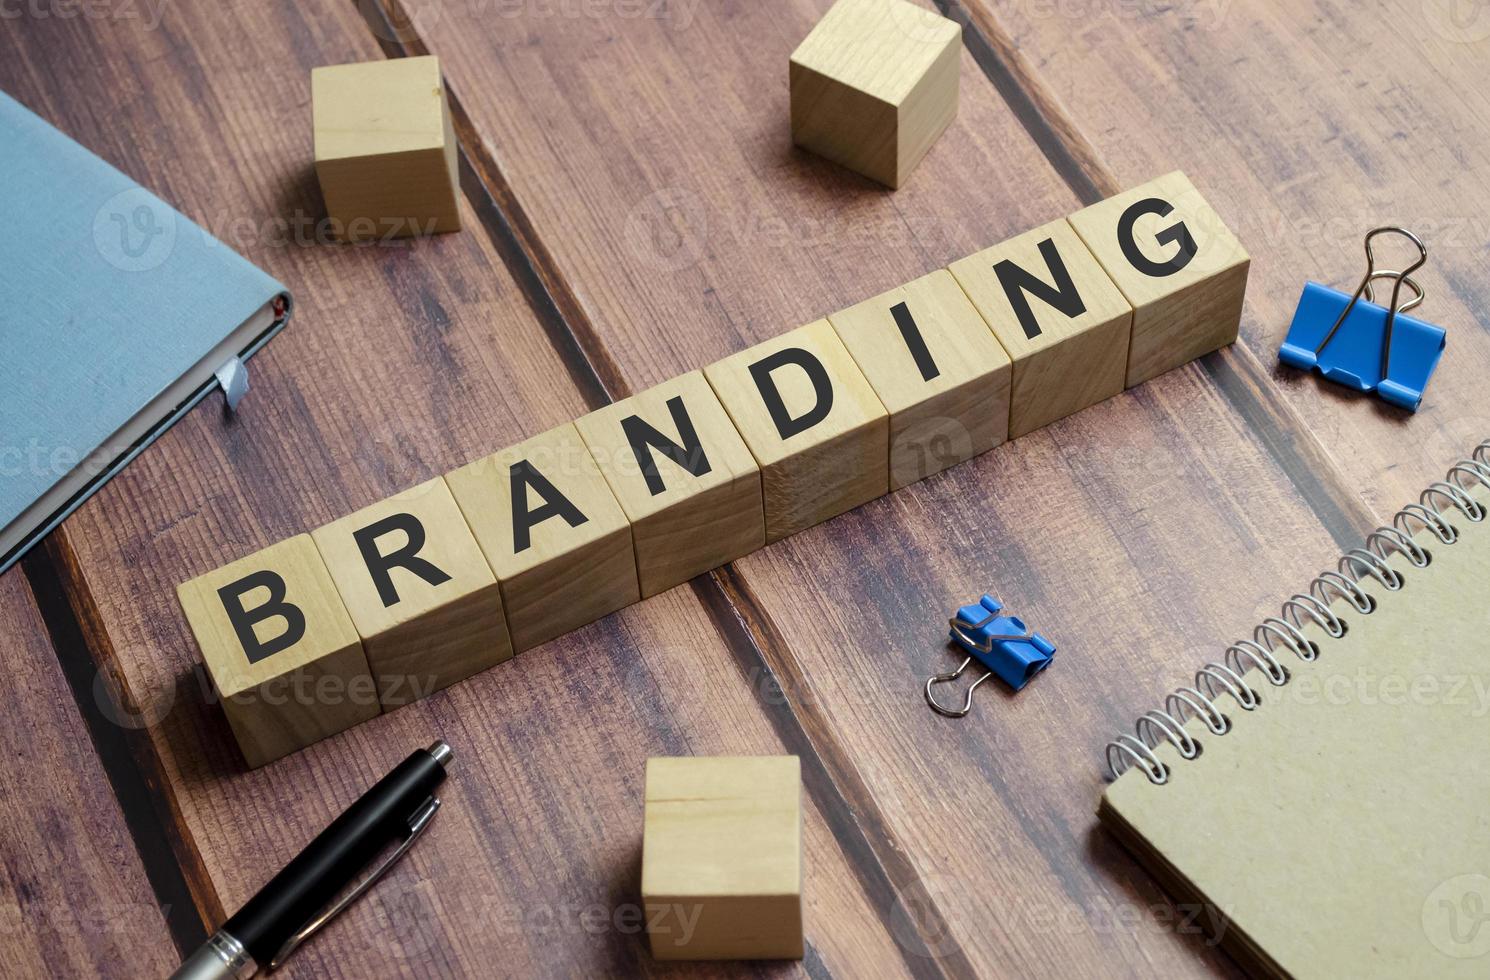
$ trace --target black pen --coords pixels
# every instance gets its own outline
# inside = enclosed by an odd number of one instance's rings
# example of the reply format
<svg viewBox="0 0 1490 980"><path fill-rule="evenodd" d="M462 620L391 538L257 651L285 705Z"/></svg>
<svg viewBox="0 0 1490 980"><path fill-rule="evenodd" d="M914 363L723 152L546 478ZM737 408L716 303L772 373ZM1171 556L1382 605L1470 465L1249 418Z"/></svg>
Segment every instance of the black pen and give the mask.
<svg viewBox="0 0 1490 980"><path fill-rule="evenodd" d="M412 846L441 804L433 792L444 779L454 752L444 741L437 741L429 749L415 751L346 810L258 892L173 974L173 980L247 980L262 968L275 969L293 950L357 899ZM398 839L402 841L389 858L333 906L326 907L378 853Z"/></svg>

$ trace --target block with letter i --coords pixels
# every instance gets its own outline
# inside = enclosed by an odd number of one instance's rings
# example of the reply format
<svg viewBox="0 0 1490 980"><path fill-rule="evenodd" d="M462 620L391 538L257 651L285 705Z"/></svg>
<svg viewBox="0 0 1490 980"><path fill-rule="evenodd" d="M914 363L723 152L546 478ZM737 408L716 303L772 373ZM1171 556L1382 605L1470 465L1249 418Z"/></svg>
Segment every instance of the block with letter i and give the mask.
<svg viewBox="0 0 1490 980"><path fill-rule="evenodd" d="M696 370L580 418L574 423L632 525L641 595L648 597L764 546L766 537L760 469L702 373Z"/></svg>
<svg viewBox="0 0 1490 980"><path fill-rule="evenodd" d="M500 586L513 648L519 653L634 602L640 599L631 526L573 423L567 423L445 475L447 483Z"/></svg>
<svg viewBox="0 0 1490 980"><path fill-rule="evenodd" d="M642 890L652 954L657 960L800 959L804 954L802 828L800 760L795 756L652 758L647 762L642 860Z"/></svg>
<svg viewBox="0 0 1490 980"><path fill-rule="evenodd" d="M888 492L889 415L828 321L824 318L705 367L705 376L762 470L767 543L777 541Z"/></svg>
<svg viewBox="0 0 1490 980"><path fill-rule="evenodd" d="M1008 438L1011 360L951 274L940 270L830 316L829 320L890 415L890 489L897 489L993 448Z"/></svg>
<svg viewBox="0 0 1490 980"><path fill-rule="evenodd" d="M951 271L1013 361L1009 437L1016 438L1123 391L1132 316L1128 302L1067 222L1061 219L953 263Z"/></svg>
<svg viewBox="0 0 1490 980"><path fill-rule="evenodd" d="M312 86L315 167L328 213L338 237L351 241L400 237L459 230L460 220L457 198L457 149L438 59L430 55L314 68Z"/></svg>
<svg viewBox="0 0 1490 980"><path fill-rule="evenodd" d="M1132 340L1125 383L1131 387L1235 341L1238 331L1251 259L1239 241L1182 172L1176 171L1086 208L1067 219L1133 307Z"/></svg>
<svg viewBox="0 0 1490 980"><path fill-rule="evenodd" d="M315 530L311 535L357 629L384 708L407 704L512 657L497 581L443 479L437 478Z"/></svg>
<svg viewBox="0 0 1490 980"><path fill-rule="evenodd" d="M953 21L907 0L837 0L791 56L789 77L793 142L889 187L899 188L957 114L962 27Z"/></svg>
<svg viewBox="0 0 1490 980"><path fill-rule="evenodd" d="M310 535L300 534L178 586L179 599L224 712L248 765L255 768L380 714L377 692L357 633Z"/></svg>

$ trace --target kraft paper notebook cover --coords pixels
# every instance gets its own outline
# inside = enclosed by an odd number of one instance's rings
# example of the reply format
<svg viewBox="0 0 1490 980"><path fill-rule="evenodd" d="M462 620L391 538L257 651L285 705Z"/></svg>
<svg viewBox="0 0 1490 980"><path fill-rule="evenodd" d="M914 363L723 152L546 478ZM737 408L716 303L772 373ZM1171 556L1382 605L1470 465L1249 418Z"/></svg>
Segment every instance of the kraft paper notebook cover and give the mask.
<svg viewBox="0 0 1490 980"><path fill-rule="evenodd" d="M1312 598L1296 598L1246 643L1203 672L1196 687L1181 689L1109 748L1109 763L1122 774L1107 788L1098 810L1101 819L1182 903L1208 903L1222 918L1221 945L1258 974L1310 978L1490 977L1490 518L1490 441L1398 516L1394 530L1378 532L1311 587ZM1209 730L1206 697L1226 719L1224 735ZM1247 711L1252 691L1261 701Z"/></svg>
<svg viewBox="0 0 1490 980"><path fill-rule="evenodd" d="M0 303L0 572L212 389L218 368L228 375L284 325L290 301L282 286L146 190L8 96L0 92Z"/></svg>

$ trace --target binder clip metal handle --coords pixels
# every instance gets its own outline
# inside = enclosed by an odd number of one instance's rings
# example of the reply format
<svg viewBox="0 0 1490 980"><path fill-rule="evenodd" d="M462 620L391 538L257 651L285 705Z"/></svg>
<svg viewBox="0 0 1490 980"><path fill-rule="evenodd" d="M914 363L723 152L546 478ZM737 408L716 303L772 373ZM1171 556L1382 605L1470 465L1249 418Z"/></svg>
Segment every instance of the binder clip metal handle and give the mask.
<svg viewBox="0 0 1490 980"><path fill-rule="evenodd" d="M1416 235L1398 226L1385 226L1371 230L1365 237L1367 268L1353 295L1313 282L1306 283L1279 356L1284 364L1302 370L1316 370L1326 378L1359 392L1372 392L1394 405L1411 410L1419 408L1425 387L1443 353L1445 333L1442 328L1404 314L1422 304L1426 291L1410 276L1427 261L1427 248ZM1417 248L1417 259L1401 271L1378 269L1374 252L1375 238L1389 234L1403 236ZM1391 298L1384 306L1376 302L1376 286L1382 279L1392 281ZM1411 292L1411 298L1403 299L1404 284Z"/></svg>
<svg viewBox="0 0 1490 980"><path fill-rule="evenodd" d="M1368 302L1375 303L1372 281L1382 278L1390 278L1394 280L1390 303L1386 306L1387 314L1381 360L1381 375L1383 379L1390 377L1390 351L1396 316L1421 304L1426 294L1417 283L1408 277L1427 262L1427 250L1421 239L1411 232L1398 226L1384 226L1372 230L1365 235L1364 245L1367 261L1366 273L1349 302L1314 351L1316 359L1337 333L1363 294ZM1417 261L1400 272L1376 271L1373 244L1373 238L1388 233L1404 236L1416 246L1419 256ZM1417 296L1408 303L1399 307L1400 292L1404 281L1409 283Z"/></svg>

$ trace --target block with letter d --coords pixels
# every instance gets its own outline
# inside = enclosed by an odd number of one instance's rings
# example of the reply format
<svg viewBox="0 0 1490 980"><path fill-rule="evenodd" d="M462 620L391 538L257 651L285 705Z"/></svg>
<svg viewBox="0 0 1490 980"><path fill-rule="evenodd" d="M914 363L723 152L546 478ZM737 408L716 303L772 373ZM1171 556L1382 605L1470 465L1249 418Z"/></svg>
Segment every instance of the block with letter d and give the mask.
<svg viewBox="0 0 1490 980"><path fill-rule="evenodd" d="M776 541L889 492L889 415L826 318L797 329L705 367L704 374L762 469L767 543Z"/></svg>
<svg viewBox="0 0 1490 980"><path fill-rule="evenodd" d="M640 599L631 526L572 421L447 474L445 480L500 585L513 647L519 653L592 621Z"/></svg>
<svg viewBox="0 0 1490 980"><path fill-rule="evenodd" d="M407 704L512 657L497 581L443 479L439 477L313 531L312 536L357 630L385 709Z"/></svg>
<svg viewBox="0 0 1490 980"><path fill-rule="evenodd" d="M356 629L309 534L300 534L178 586L178 596L227 719L249 766L256 768L381 713L377 693Z"/></svg>
<svg viewBox="0 0 1490 980"><path fill-rule="evenodd" d="M953 263L949 268L1013 361L1009 437L1019 437L1123 391L1132 316L1128 302L1064 218Z"/></svg>
<svg viewBox="0 0 1490 980"><path fill-rule="evenodd" d="M766 539L760 469L702 374L696 370L584 416L574 422L633 527L641 595L648 597L760 548Z"/></svg>
<svg viewBox="0 0 1490 980"><path fill-rule="evenodd" d="M1182 172L1176 171L1081 210L1068 219L1133 308L1132 339L1125 384L1131 387L1236 341L1251 259L1243 246Z"/></svg>

